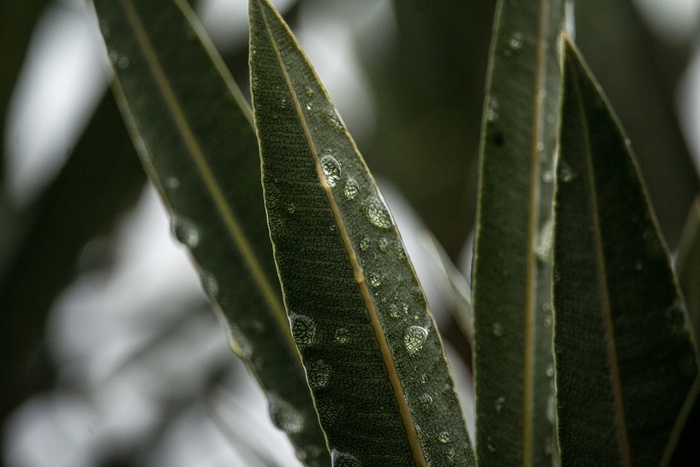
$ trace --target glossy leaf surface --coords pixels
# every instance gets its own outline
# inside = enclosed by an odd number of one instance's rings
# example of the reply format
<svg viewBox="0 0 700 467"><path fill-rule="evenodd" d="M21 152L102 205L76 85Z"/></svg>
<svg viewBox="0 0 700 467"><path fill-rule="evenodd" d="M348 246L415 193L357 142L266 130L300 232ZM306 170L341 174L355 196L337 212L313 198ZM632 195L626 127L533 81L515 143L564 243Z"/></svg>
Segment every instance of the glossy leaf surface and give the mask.
<svg viewBox="0 0 700 467"><path fill-rule="evenodd" d="M697 390L697 368L689 324L673 273L628 142L595 82L571 44L567 41L565 57L561 136L561 156L558 167L554 264L555 339L558 431L562 465L658 465L669 456Z"/></svg>
<svg viewBox="0 0 700 467"><path fill-rule="evenodd" d="M183 1L144 0L96 1L101 27L117 77L115 91L148 175L171 212L173 232L177 239L187 246L198 267L203 287L216 311L227 322L232 347L265 389L273 422L287 433L297 449L297 456L309 465L327 465L330 461L296 348L291 336L278 285L266 225L260 178L258 151L251 115L231 77L208 42L188 5Z"/></svg>
<svg viewBox="0 0 700 467"><path fill-rule="evenodd" d="M481 145L479 196L472 285L475 328L475 376L478 452L480 466L543 465L550 463L555 452L553 419L547 416L553 396L551 328L551 252L553 175L560 76L560 56L557 45L563 19L563 1L501 1L497 8L492 46Z"/></svg>
<svg viewBox="0 0 700 467"><path fill-rule="evenodd" d="M336 465L474 465L471 448L437 330L393 220L369 172L318 78L286 25L267 0L250 1L252 87L255 116L261 147L266 204L275 254L293 334L300 349L323 428L327 434Z"/></svg>

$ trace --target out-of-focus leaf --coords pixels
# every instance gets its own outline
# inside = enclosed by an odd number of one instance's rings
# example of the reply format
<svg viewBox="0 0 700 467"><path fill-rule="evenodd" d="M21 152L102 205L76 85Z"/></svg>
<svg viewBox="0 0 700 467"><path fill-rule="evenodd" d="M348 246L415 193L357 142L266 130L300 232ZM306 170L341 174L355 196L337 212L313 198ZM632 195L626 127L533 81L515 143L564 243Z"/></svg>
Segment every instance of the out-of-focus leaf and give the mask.
<svg viewBox="0 0 700 467"><path fill-rule="evenodd" d="M426 302L391 216L365 164L324 89L286 25L267 0L250 1L252 94L263 163L263 179L271 234L293 335L300 349L321 421L337 465L474 465L472 451L439 336Z"/></svg>
<svg viewBox="0 0 700 467"><path fill-rule="evenodd" d="M46 319L51 305L60 292L75 277L77 260L84 245L96 235L108 233L120 214L136 201L145 181L145 177L112 96L107 96L102 101L65 165L28 214L30 225L0 284L0 302L2 306L0 333L0 352L6 359L0 370L3 382L0 386L0 418L6 415L23 400L31 389L27 382L27 372L33 357L42 344Z"/></svg>
<svg viewBox="0 0 700 467"><path fill-rule="evenodd" d="M684 294L696 340L700 337L700 194L696 198L689 212L680 242L677 254L677 260L676 268L681 288Z"/></svg>
<svg viewBox="0 0 700 467"><path fill-rule="evenodd" d="M698 389L697 367L690 329L664 244L661 239L629 144L609 106L572 44L567 39L564 69L564 84L556 208L554 259L554 288L557 421L562 465L659 465L669 459Z"/></svg>
<svg viewBox="0 0 700 467"><path fill-rule="evenodd" d="M577 44L587 58L588 63L600 82L625 127L627 134L635 144L635 153L648 187L650 197L666 240L672 249L677 245L686 215L700 186L697 173L680 127L677 109L677 86L694 49L693 44L664 44L654 35L639 14L633 0L610 1L606 0L576 1Z"/></svg>
<svg viewBox="0 0 700 467"><path fill-rule="evenodd" d="M183 1L101 0L95 2L103 33L117 76L115 91L145 168L172 214L174 236L186 245L198 266L203 286L215 310L227 323L232 347L263 387L270 402L271 417L277 426L286 432L297 449L297 456L308 465L327 465L330 460L281 299L265 221L257 144L250 113L229 73L209 42L189 6Z"/></svg>
<svg viewBox="0 0 700 467"><path fill-rule="evenodd" d="M547 414L553 398L551 327L551 273L552 205L558 97L560 90L560 55L557 44L563 21L563 1L501 1L497 8L483 124L478 206L472 287L475 328L475 375L478 459L481 465L543 465L551 462L555 452L553 420Z"/></svg>

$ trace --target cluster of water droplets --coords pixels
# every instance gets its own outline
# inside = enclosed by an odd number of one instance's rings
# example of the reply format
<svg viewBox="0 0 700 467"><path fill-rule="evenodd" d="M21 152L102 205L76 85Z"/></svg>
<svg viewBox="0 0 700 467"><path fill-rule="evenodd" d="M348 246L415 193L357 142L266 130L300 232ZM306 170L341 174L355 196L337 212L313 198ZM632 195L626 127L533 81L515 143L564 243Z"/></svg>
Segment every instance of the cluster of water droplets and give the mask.
<svg viewBox="0 0 700 467"><path fill-rule="evenodd" d="M128 67L130 62L128 56L119 54L116 50L108 50L108 57L110 64L121 69L124 69Z"/></svg>

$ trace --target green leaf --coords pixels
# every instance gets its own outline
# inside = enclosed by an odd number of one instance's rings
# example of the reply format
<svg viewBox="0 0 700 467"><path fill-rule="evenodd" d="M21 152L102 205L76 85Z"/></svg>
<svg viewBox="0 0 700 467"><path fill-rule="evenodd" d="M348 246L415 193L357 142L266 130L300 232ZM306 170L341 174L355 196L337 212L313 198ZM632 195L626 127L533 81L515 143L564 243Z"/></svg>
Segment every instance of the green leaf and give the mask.
<svg viewBox="0 0 700 467"><path fill-rule="evenodd" d="M548 415L553 398L553 360L551 338L551 264L553 175L560 78L560 55L557 45L563 22L563 1L537 1L500 1L497 6L482 132L478 206L472 287L475 328L475 371L477 446L480 465L542 465L551 463L555 453L553 420Z"/></svg>
<svg viewBox="0 0 700 467"><path fill-rule="evenodd" d="M437 329L391 216L365 164L324 89L287 26L267 0L250 1L252 91L256 124L260 140L266 203L276 260L294 336L300 349L319 414L337 465L474 465L472 451Z"/></svg>
<svg viewBox="0 0 700 467"><path fill-rule="evenodd" d="M690 329L663 240L660 236L638 169L627 140L609 106L572 44L567 41L566 45L557 196L554 259L554 304L558 434L563 465L657 465L667 462L698 389L697 367Z"/></svg>
<svg viewBox="0 0 700 467"><path fill-rule="evenodd" d="M270 402L271 417L278 427L286 431L296 448L298 457L309 465L327 465L330 461L295 344L292 339L280 294L265 221L257 144L250 113L230 75L206 38L192 11L184 1L142 0L100 0L95 2L111 60L114 64L117 77L114 89L147 172L171 212L174 235L188 247L198 267L203 286L215 310L227 322L232 347L263 387Z"/></svg>
<svg viewBox="0 0 700 467"><path fill-rule="evenodd" d="M689 212L680 242L677 254L677 261L676 268L681 288L685 297L696 340L700 337L700 195L698 195L695 200Z"/></svg>

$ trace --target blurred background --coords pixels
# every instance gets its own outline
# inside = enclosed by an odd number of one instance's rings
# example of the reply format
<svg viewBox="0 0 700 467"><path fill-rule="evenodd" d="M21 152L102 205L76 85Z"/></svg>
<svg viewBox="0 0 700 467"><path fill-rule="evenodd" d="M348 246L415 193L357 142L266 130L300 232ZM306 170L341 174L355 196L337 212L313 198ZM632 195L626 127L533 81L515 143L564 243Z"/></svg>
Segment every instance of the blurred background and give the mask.
<svg viewBox="0 0 700 467"><path fill-rule="evenodd" d="M285 436L271 425L263 395L227 346L224 331L209 308L184 250L172 240L164 208L147 183L108 89L108 62L89 2L82 0L4 0L0 1L0 255L0 382L1 464L15 467L299 465ZM426 251L425 232L430 231L467 275L475 200L476 158L494 0L282 0L273 2L285 14L385 192L446 340L457 380L468 382L469 355L448 312L443 285L434 283L436 263ZM698 184L700 156L700 0L589 0L576 4L575 38L626 128L635 149L668 244L674 250ZM248 86L246 0L203 0L192 3L242 89ZM469 412L469 389L464 389L465 411Z"/></svg>

